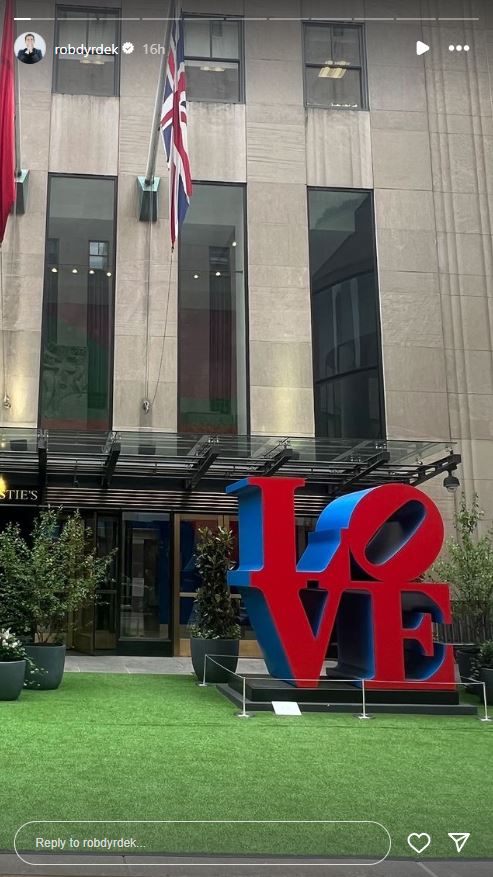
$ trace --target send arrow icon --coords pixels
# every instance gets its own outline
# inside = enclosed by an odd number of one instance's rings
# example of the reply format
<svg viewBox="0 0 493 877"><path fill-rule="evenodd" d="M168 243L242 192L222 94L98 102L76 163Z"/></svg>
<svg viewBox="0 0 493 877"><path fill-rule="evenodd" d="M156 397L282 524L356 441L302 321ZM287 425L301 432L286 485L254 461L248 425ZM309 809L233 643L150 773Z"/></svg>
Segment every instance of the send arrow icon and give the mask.
<svg viewBox="0 0 493 877"><path fill-rule="evenodd" d="M418 40L416 44L416 52L418 56L422 55L430 50L430 46L427 44L423 42Z"/></svg>
<svg viewBox="0 0 493 877"><path fill-rule="evenodd" d="M470 833L448 833L448 835L454 842L456 846L457 852L460 853L464 847L470 837Z"/></svg>

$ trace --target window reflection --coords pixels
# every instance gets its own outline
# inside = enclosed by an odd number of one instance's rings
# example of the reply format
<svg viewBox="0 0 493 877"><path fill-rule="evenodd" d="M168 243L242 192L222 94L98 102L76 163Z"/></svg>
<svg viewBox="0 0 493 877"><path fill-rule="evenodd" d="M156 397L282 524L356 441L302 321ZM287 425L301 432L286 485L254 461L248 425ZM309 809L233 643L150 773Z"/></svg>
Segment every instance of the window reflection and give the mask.
<svg viewBox="0 0 493 877"><path fill-rule="evenodd" d="M83 55L66 53L55 55L54 91L59 93L110 96L118 94L119 88L119 55L101 54L89 54ZM65 47L71 45L77 47L81 45L88 47L119 45L119 24L117 10L112 10L90 7L59 7L56 11L56 45Z"/></svg>
<svg viewBox="0 0 493 877"><path fill-rule="evenodd" d="M309 195L310 227L310 256L312 300L316 433L321 436L351 438L378 438L382 436L381 387L379 359L380 339L377 312L377 282L372 198L370 193L340 190L310 190Z"/></svg>
<svg viewBox="0 0 493 877"><path fill-rule="evenodd" d="M218 18L204 18L190 16L185 18L185 50L187 74L187 97L193 101L241 102L242 94L241 67L240 61L241 24L239 20L225 20Z"/></svg>
<svg viewBox="0 0 493 877"><path fill-rule="evenodd" d="M43 336L41 359L40 419L42 428L52 427L103 430L109 427L110 388L113 335L113 291L115 180L108 178L51 176L50 181L48 231L45 267Z"/></svg>
<svg viewBox="0 0 493 877"><path fill-rule="evenodd" d="M366 88L364 88L363 31L360 25L317 24L305 24L304 30L305 50L305 98L307 106L318 106L333 109L366 109Z"/></svg>
<svg viewBox="0 0 493 877"><path fill-rule="evenodd" d="M179 432L246 434L247 430L246 373L246 345L244 219L244 187L238 186L194 184L194 194L180 238L179 273Z"/></svg>

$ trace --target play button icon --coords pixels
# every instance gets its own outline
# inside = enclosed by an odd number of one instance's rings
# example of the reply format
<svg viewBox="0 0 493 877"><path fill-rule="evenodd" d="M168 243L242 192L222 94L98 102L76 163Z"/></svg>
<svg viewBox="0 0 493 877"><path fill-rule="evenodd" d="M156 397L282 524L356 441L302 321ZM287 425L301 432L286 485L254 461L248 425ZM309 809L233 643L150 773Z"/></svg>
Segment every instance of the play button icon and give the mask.
<svg viewBox="0 0 493 877"><path fill-rule="evenodd" d="M425 43L421 41L417 41L416 46L416 52L418 56L422 55L430 50L430 46Z"/></svg>

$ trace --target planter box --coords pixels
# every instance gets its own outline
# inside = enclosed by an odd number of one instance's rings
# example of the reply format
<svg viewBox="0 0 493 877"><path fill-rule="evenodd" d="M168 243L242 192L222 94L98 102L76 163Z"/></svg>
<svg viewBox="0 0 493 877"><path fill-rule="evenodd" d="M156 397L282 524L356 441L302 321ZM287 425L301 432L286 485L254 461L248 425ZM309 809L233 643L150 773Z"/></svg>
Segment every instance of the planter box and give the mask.
<svg viewBox="0 0 493 877"><path fill-rule="evenodd" d="M230 671L236 671L239 651L239 640L204 639L192 636L190 640L191 648L191 657L194 671L201 683L204 678L204 668L206 661L206 654L212 657L217 656L217 663L207 660L205 681L214 684L228 682L231 678Z"/></svg>
<svg viewBox="0 0 493 877"><path fill-rule="evenodd" d="M35 685L36 689L47 690L56 690L60 685L63 677L65 660L66 649L66 645L44 645L32 644L26 646L26 652L38 669L37 671L29 672L27 678L30 683Z"/></svg>
<svg viewBox="0 0 493 877"><path fill-rule="evenodd" d="M456 649L456 659L459 671L461 682L466 683L470 680L473 669L473 664L479 653L479 647L475 646L466 647ZM472 684L466 686L466 690L470 693L475 694L480 694L480 686Z"/></svg>
<svg viewBox="0 0 493 877"><path fill-rule="evenodd" d="M480 681L485 682L487 703L493 706L493 669L481 668L479 673ZM480 691L481 699L483 693Z"/></svg>
<svg viewBox="0 0 493 877"><path fill-rule="evenodd" d="M9 701L16 700L19 696L22 690L24 683L26 667L26 659L15 661L0 661L0 701Z"/></svg>

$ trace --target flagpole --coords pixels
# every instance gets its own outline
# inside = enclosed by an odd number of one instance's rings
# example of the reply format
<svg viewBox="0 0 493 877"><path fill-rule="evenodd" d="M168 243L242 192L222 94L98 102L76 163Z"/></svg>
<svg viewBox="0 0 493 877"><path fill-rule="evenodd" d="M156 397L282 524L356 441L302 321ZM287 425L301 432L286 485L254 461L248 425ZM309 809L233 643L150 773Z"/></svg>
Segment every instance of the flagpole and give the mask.
<svg viewBox="0 0 493 877"><path fill-rule="evenodd" d="M161 60L160 70L156 94L155 106L149 148L147 167L145 179L145 185L148 186L152 183L154 177L160 130L161 117L166 74L171 40L171 35L175 11L174 9L175 5L174 0L169 0L166 32Z"/></svg>
<svg viewBox="0 0 493 877"><path fill-rule="evenodd" d="M22 165L21 150L21 129L20 106L20 85L19 66L16 62L14 65L15 101L15 172L16 180L21 174ZM15 20L16 12L16 0L13 1L13 14Z"/></svg>

